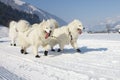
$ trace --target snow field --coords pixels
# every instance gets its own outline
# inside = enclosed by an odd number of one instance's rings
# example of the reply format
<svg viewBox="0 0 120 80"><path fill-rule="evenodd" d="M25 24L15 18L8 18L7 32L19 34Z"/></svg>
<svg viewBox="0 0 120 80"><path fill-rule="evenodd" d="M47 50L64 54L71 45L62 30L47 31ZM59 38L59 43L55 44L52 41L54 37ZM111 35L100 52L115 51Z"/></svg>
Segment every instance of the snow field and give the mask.
<svg viewBox="0 0 120 80"><path fill-rule="evenodd" d="M9 46L9 39L7 38L0 38L0 65L7 69L11 72L24 79L31 80L75 80L119 80L120 78L120 49L119 51L120 45L120 35L116 34L83 34L83 35L79 37L78 42L80 48L82 52L83 53L76 53L74 49L69 45L67 45L62 53L54 52L49 52L49 55L47 56L43 56L43 50L40 46L39 51L39 55L41 55L41 58L37 59L33 56L31 47L28 50L29 54L26 55L20 54L20 48L19 46L15 47ZM58 47L59 46L54 47L57 49ZM100 36L101 38L97 37Z"/></svg>

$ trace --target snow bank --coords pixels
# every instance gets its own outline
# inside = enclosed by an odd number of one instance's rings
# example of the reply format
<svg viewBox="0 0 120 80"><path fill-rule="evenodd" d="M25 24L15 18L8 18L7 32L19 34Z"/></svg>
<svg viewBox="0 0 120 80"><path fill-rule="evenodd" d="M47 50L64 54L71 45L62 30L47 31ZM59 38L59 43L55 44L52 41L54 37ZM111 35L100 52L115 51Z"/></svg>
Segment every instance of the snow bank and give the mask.
<svg viewBox="0 0 120 80"><path fill-rule="evenodd" d="M7 27L0 25L0 37L7 37L8 35L9 30L8 29Z"/></svg>

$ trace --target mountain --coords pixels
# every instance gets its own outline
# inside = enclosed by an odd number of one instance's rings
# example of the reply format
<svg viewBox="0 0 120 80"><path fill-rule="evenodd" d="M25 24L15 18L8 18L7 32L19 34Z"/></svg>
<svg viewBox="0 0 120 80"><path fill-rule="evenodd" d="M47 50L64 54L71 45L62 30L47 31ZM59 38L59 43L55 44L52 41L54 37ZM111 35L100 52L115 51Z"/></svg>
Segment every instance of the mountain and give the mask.
<svg viewBox="0 0 120 80"><path fill-rule="evenodd" d="M18 9L13 9L12 7L5 4L1 2L0 3L0 24L5 26L8 27L11 20L12 22L12 20L19 21L21 19L27 20L28 21L32 24L37 23L41 22L40 21L39 17L35 14L32 14L17 10Z"/></svg>
<svg viewBox="0 0 120 80"><path fill-rule="evenodd" d="M41 22L44 18L45 19L53 18L56 19L59 23L61 25L67 24L66 23L66 22L60 18L45 11L41 9L35 7L28 3L24 2L20 0L0 0L0 2L1 2L7 5L13 7L11 8L16 9L23 12L30 14L34 14L38 16Z"/></svg>
<svg viewBox="0 0 120 80"><path fill-rule="evenodd" d="M116 16L118 17L111 17L107 18L103 21L96 25L89 27L89 30L87 31L92 32L118 32L118 31L120 28L120 16Z"/></svg>

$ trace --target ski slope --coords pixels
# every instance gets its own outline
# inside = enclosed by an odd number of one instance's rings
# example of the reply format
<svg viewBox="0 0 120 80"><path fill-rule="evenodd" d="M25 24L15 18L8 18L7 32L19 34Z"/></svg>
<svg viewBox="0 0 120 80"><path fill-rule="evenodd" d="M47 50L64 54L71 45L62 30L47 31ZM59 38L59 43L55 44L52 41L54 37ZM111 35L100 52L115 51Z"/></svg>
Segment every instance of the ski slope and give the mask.
<svg viewBox="0 0 120 80"><path fill-rule="evenodd" d="M56 52L52 52L50 51L48 56L44 56L42 47L39 48L39 55L41 55L41 58L38 59L34 57L34 55L32 54L32 50L31 46L28 50L29 54L26 55L20 54L20 48L19 46L13 47L15 46L10 46L10 41L8 37L0 37L0 80L120 80L120 34L111 34L113 33L107 34L88 34L84 33L80 36L79 37L78 42L79 48L80 48L82 52L80 53L75 52L75 51L70 45L66 45L64 51L60 53ZM56 50L58 47L59 46L55 46ZM5 74L10 74L8 75Z"/></svg>

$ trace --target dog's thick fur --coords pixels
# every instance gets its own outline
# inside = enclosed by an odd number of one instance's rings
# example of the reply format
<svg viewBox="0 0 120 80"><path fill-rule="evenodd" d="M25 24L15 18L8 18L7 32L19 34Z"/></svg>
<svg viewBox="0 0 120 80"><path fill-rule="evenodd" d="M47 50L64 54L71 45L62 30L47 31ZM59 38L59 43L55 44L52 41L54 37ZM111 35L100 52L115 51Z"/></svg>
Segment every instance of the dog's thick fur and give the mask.
<svg viewBox="0 0 120 80"><path fill-rule="evenodd" d="M10 41L11 46L16 46L16 41L18 33L17 26L16 24L18 23L15 21L11 21L9 25L9 37L11 41L11 43Z"/></svg>
<svg viewBox="0 0 120 80"><path fill-rule="evenodd" d="M14 21L11 21L9 25L9 37L11 41L11 46L16 46L16 41L18 36L18 32L24 32L28 30L30 26L29 22L25 20L19 20L18 22Z"/></svg>
<svg viewBox="0 0 120 80"><path fill-rule="evenodd" d="M58 22L54 19L49 19L51 22L52 23L55 25L55 28L58 28L59 26Z"/></svg>
<svg viewBox="0 0 120 80"><path fill-rule="evenodd" d="M26 32L31 26L29 22L25 20L19 20L17 24L17 28L18 32Z"/></svg>
<svg viewBox="0 0 120 80"><path fill-rule="evenodd" d="M73 20L73 21L66 26L65 26L55 29L53 33L49 44L52 46L50 47L56 46L54 45L59 44L60 49L57 51L59 52L63 50L65 45L69 44L70 43L74 49L76 49L79 53L80 51L80 49L78 49L77 40L80 33L81 35L83 28L82 23L78 20Z"/></svg>
<svg viewBox="0 0 120 80"><path fill-rule="evenodd" d="M52 18L48 20L55 25L55 28L58 28L59 26L58 22L54 19L53 20ZM34 27L35 27L39 25L41 23L37 24L39 23L36 23L31 26ZM43 18L43 23L45 21Z"/></svg>
<svg viewBox="0 0 120 80"><path fill-rule="evenodd" d="M51 35L53 31L55 27L55 26L53 22L49 20L45 21L43 21L39 24L34 24L33 27L28 29L26 26L26 30L23 29L22 31L22 28L20 32L19 30L19 36L18 37L20 38L18 38L20 45L22 49L21 48L21 53L25 53L26 54L27 53L26 50L29 46L32 46L33 48L33 52L35 55L35 57L40 57L38 54L38 47L41 45L47 52L50 48L50 45L48 45L49 41L49 38L50 34L49 36L47 35L51 33ZM28 22L27 25L29 25ZM22 25L23 27L25 26L23 25Z"/></svg>

